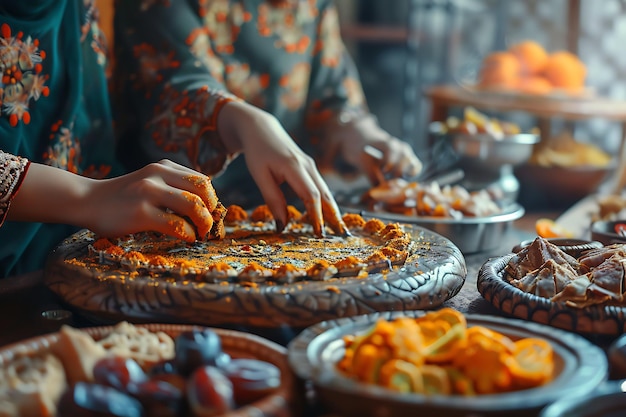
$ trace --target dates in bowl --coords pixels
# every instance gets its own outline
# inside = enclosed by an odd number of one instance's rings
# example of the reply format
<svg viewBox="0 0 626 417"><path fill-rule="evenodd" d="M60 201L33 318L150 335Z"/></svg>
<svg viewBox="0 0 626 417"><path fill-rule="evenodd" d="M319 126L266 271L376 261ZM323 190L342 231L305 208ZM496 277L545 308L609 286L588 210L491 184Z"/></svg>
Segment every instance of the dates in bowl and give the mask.
<svg viewBox="0 0 626 417"><path fill-rule="evenodd" d="M65 327L58 333L26 341L0 350L0 377L7 383L0 383L0 412L10 411L16 415L41 415L30 413L34 409L45 411L44 415L81 417L85 416L122 417L186 417L295 415L298 399L293 375L286 360L285 348L260 337L235 331L178 325L157 325L135 326L126 323L115 327L79 330ZM33 396L33 387L39 388Z"/></svg>

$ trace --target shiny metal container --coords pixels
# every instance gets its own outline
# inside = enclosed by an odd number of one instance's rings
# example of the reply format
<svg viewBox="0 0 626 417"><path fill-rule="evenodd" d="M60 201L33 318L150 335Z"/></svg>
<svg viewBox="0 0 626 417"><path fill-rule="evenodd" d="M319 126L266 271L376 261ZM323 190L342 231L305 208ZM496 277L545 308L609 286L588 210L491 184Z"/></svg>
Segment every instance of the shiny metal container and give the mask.
<svg viewBox="0 0 626 417"><path fill-rule="evenodd" d="M526 211L521 205L514 203L507 207L500 213L492 216L482 217L466 217L459 219L440 217L430 217L408 216L384 212L358 211L364 218L375 217L385 221L390 221L417 225L434 232L448 239L459 248L464 255L482 252L491 250L500 245L503 237L510 229L514 221L520 219ZM355 212L356 210L347 209L345 210Z"/></svg>

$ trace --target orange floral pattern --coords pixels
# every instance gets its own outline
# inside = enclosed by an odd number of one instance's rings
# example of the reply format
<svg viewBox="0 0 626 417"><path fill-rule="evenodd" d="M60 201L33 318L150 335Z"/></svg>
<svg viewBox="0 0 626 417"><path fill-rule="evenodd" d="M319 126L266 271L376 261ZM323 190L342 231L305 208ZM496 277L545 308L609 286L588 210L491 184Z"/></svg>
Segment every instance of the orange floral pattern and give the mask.
<svg viewBox="0 0 626 417"><path fill-rule="evenodd" d="M207 111L219 111L221 106L201 104L203 111L198 113L197 103L190 100L200 88L205 90L198 96L206 103L206 94L215 94L214 103L220 102L220 97L233 96L272 113L293 137L311 151L323 144L314 142L315 134L345 111L360 114L367 111L357 72L341 40L338 14L332 0L183 0L165 3L154 0L141 2L145 7L118 1L117 15L128 28L117 55L117 62L125 62L119 68L118 78L125 81L118 93L121 98L133 94L133 109L146 109L137 126L120 126L129 132L142 131L146 125L150 129L140 138L142 149L148 149L153 158L169 157L175 159L183 153L196 168L209 164L204 154L206 150L215 158L211 166L230 160L232 156L218 154L218 149L224 149L212 123L218 116ZM174 114L167 116L164 109L184 106L188 114L204 114L185 121L193 125L178 125ZM199 145L207 149L199 153ZM200 141L197 132L204 132Z"/></svg>
<svg viewBox="0 0 626 417"><path fill-rule="evenodd" d="M8 116L10 125L14 127L21 121L25 124L29 124L31 120L29 105L32 100L36 101L42 96L48 96L49 89L45 84L48 77L42 73L41 61L46 57L45 51L39 49L39 41L28 36L24 37L23 33L19 32L13 36L11 28L8 24L4 23L0 26L0 115Z"/></svg>

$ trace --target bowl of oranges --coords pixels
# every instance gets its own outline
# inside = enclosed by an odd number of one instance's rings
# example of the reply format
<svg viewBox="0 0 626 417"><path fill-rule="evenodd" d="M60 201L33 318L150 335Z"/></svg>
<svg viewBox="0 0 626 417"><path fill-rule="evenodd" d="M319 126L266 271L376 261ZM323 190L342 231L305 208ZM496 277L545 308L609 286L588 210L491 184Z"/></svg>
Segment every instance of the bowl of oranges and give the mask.
<svg viewBox="0 0 626 417"><path fill-rule="evenodd" d="M587 71L586 64L575 54L565 50L548 51L544 46L535 41L526 39L513 44L505 50L492 51L483 58L474 84L470 86L478 91L559 98L583 97L592 93L585 85Z"/></svg>

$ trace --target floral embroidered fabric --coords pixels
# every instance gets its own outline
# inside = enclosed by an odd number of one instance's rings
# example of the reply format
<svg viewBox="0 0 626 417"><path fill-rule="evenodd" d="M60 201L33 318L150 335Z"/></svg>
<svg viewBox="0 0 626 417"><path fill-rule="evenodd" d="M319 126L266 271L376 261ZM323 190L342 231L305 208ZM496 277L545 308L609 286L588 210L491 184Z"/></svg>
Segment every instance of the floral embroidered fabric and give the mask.
<svg viewBox="0 0 626 417"><path fill-rule="evenodd" d="M0 115L9 115L10 126L16 126L19 120L29 125L31 118L29 111L29 103L31 99L36 101L42 96L48 96L49 88L45 85L47 77L42 72L42 61L46 55L44 51L39 49L39 40L27 36L25 39L22 31L13 36L9 24L3 23L0 27Z"/></svg>
<svg viewBox="0 0 626 417"><path fill-rule="evenodd" d="M28 159L20 157L3 152L0 149L0 227L2 224L7 214L9 206L13 198L19 189L19 187L26 173L29 163Z"/></svg>
<svg viewBox="0 0 626 417"><path fill-rule="evenodd" d="M241 99L273 114L301 146L312 155L322 152L325 144L314 137L346 111L356 114L367 114L364 96L356 69L341 39L337 9L331 0L175 0L116 1L116 19L121 27L128 28L116 40L115 54L116 58L114 95L120 99L115 106L120 115L117 121L123 146L132 143L152 160L168 158L190 165L211 175L221 174L233 156L226 154L216 129L217 115L225 100ZM241 185L240 176L245 167L240 166L226 170L216 181Z"/></svg>
<svg viewBox="0 0 626 417"><path fill-rule="evenodd" d="M4 152L0 164L0 219L6 216L8 205L18 189L24 174L19 172L26 160L51 166L81 175L97 178L119 175L124 171L115 155L115 141L106 74L105 41L96 21L98 13L92 0L22 0L1 2L0 13L0 150ZM74 232L75 228L67 225L30 222L17 222L6 220L0 228L0 277L19 275L42 267L48 254L58 242Z"/></svg>

